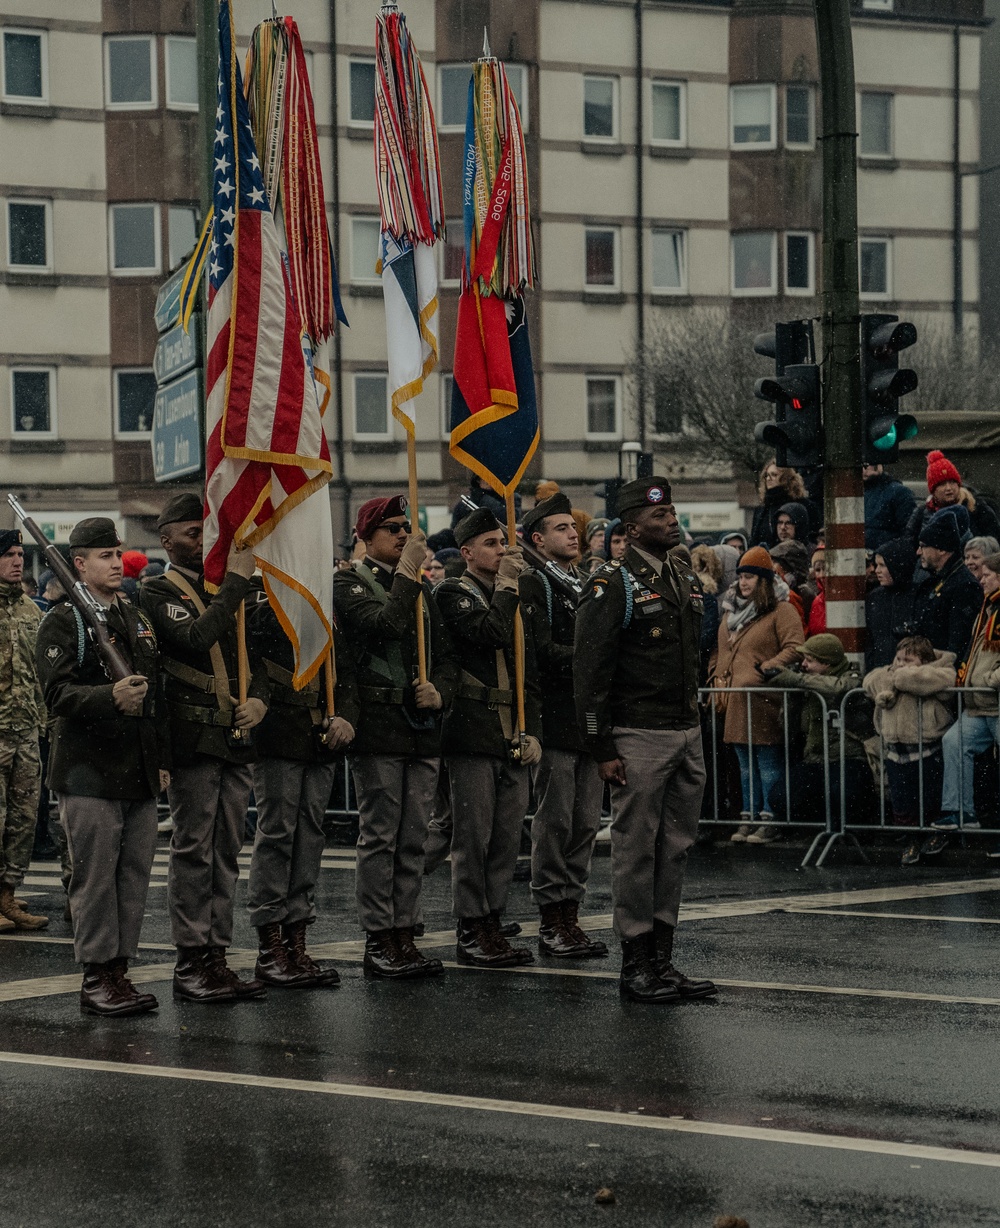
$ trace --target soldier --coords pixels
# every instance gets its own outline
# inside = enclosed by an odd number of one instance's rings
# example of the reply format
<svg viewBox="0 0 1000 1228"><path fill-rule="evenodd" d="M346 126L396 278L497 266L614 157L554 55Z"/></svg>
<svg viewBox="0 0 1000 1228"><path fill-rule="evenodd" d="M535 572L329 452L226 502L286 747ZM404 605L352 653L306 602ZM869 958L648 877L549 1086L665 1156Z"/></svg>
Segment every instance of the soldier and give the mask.
<svg viewBox="0 0 1000 1228"><path fill-rule="evenodd" d="M38 631L36 657L46 702L55 722L46 783L57 795L59 813L71 851L72 869L69 891L76 959L85 969L80 998L82 1012L110 1016L131 1015L157 1009L155 996L138 992L127 976L128 963L136 954L157 838L156 797L168 784L169 753L166 726L156 705L157 644L148 618L117 595L122 577L121 546L113 520L95 516L80 522L70 535L70 560L82 582L106 609L110 638L135 672L113 685L80 613L66 600L47 613Z"/></svg>
<svg viewBox="0 0 1000 1228"><path fill-rule="evenodd" d="M598 763L601 779L611 782L614 817L611 830L614 927L622 946L621 993L640 1003L669 1003L716 993L712 981L691 981L672 967L672 950L688 850L695 840L705 778L698 710L699 643L703 598L693 573L668 554L680 542L680 530L666 479L653 477L627 483L619 491L619 512L629 543L622 560L609 561L592 575L577 617L573 671L578 720L585 743Z"/></svg>
<svg viewBox="0 0 1000 1228"><path fill-rule="evenodd" d="M604 785L592 756L586 752L577 726L573 692L573 647L577 599L538 569L532 569L519 578L519 593L534 643L542 694L542 757L534 772L533 783L536 808L532 823L531 893L540 911L539 949L542 954L559 957L602 957L608 954L606 944L590 939L578 925L578 911L585 894L595 839L600 825ZM539 503L523 517L522 533L540 554L576 579L573 561L579 554L579 538L569 499L560 492Z"/></svg>
<svg viewBox="0 0 1000 1228"><path fill-rule="evenodd" d="M522 745L517 742L514 647L519 576L527 569L519 547L506 548L502 527L490 510L481 507L458 523L454 531L468 569L462 577L445 579L435 590L435 598L463 665L456 699L444 722L444 746L451 786L453 820L452 873L454 911L458 921L458 962L483 966L504 966L534 962L530 950L511 947L500 927L519 850L520 835L529 800L529 769L541 759L541 719L538 684L530 638L526 638L525 689L526 736Z"/></svg>
<svg viewBox="0 0 1000 1228"><path fill-rule="evenodd" d="M201 501L193 494L178 494L168 503L157 521L161 543L170 561L170 570L143 583L139 602L155 627L160 646L174 766L169 794L172 822L168 892L173 940L179 951L172 984L175 997L209 1003L265 997L266 989L259 980L242 980L226 964L225 954L232 941L234 897L252 777L253 743L246 734L266 713L267 677L262 665L253 670L246 703L238 703L236 612L249 591L255 564L250 550L231 549L224 581L215 596L208 595L203 582Z"/></svg>
<svg viewBox="0 0 1000 1228"><path fill-rule="evenodd" d="M41 775L39 737L47 719L35 662L35 642L41 614L37 605L21 590L24 556L19 529L0 530L0 755L0 931L15 929L35 930L48 926L48 917L27 912L25 902L14 897L28 869L34 843Z"/></svg>
<svg viewBox="0 0 1000 1228"><path fill-rule="evenodd" d="M320 675L298 691L293 688L294 648L268 602L262 602L255 609L250 627L251 655L263 660L270 684L269 712L254 733L259 757L252 770L258 819L248 883L248 909L260 942L255 974L260 981L279 987L336 986L340 979L335 969L318 965L307 952L305 934L316 918L315 895L324 844L324 820L339 760L354 736L359 711L353 664L335 628L336 669L335 714L327 713Z"/></svg>
<svg viewBox="0 0 1000 1228"><path fill-rule="evenodd" d="M360 815L356 878L358 918L366 934L364 968L368 975L386 978L414 978L443 972L441 960L425 958L414 945L414 931L419 922L425 839L439 774L442 714L454 691L457 665L438 611L419 575L427 548L422 532L411 533L403 495L368 500L358 511L356 534L366 556L334 577L334 603L356 663L361 709L360 723L351 754ZM416 623L416 599L422 591L428 682L418 682Z"/></svg>

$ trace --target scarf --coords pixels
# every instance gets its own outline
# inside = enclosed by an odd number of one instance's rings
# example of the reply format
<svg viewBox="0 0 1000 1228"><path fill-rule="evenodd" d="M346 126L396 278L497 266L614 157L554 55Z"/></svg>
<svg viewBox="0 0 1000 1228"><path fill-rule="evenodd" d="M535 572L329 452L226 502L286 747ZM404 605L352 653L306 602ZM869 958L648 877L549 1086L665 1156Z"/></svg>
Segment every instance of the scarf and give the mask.
<svg viewBox="0 0 1000 1228"><path fill-rule="evenodd" d="M959 686L963 685L971 662L977 650L994 653L1000 653L1000 602L1000 589L985 597L970 639L970 648L967 658L958 669L957 682Z"/></svg>

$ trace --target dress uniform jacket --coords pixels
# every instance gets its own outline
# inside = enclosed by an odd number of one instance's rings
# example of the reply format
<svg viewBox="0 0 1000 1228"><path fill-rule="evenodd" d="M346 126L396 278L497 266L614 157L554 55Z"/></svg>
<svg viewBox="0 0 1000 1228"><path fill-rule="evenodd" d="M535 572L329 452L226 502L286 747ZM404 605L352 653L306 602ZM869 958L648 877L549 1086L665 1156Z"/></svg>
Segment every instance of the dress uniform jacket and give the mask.
<svg viewBox="0 0 1000 1228"><path fill-rule="evenodd" d="M551 582L542 572L533 569L521 576L519 590L524 617L532 640L541 684L541 703L542 741L545 748L580 752L585 750L576 719L573 688L573 651L577 605L576 600Z"/></svg>
<svg viewBox="0 0 1000 1228"><path fill-rule="evenodd" d="M591 576L577 615L574 657L574 682L578 723L588 749L600 763L618 757L612 732L614 727L683 731L699 725L698 678L703 596L693 571L668 555L660 577L640 553L630 546L622 559L609 561Z"/></svg>

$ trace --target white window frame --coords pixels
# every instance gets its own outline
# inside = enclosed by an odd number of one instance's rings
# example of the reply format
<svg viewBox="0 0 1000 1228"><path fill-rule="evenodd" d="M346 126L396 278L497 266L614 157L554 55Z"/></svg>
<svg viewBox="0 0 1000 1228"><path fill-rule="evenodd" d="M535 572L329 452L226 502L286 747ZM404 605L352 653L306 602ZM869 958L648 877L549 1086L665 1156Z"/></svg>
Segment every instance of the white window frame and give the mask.
<svg viewBox="0 0 1000 1228"><path fill-rule="evenodd" d="M465 61L450 61L440 63L436 66L437 102L436 118L439 132L465 132L466 120L464 115L460 124L445 124L440 117L443 112L443 77L445 70L461 68L466 71L468 77L472 76L472 63Z"/></svg>
<svg viewBox="0 0 1000 1228"><path fill-rule="evenodd" d="M150 422L150 428L147 432L137 431L127 431L120 428L119 410L120 404L119 376L125 374L152 374L152 367L132 367L116 367L112 369L113 399L113 428L114 438L125 440L149 440L152 430L152 418Z"/></svg>
<svg viewBox="0 0 1000 1228"><path fill-rule="evenodd" d="M125 34L104 37L105 109L113 111L132 111L157 109L159 105L158 90L156 44L156 36L152 34ZM139 102L111 102L111 91L110 47L112 43L128 41L136 42L147 39L149 45L151 100Z"/></svg>
<svg viewBox="0 0 1000 1228"><path fill-rule="evenodd" d="M585 428L585 438L591 440L620 440L622 436L622 421L623 417L622 394L622 379L620 375L615 373L602 373L592 372L585 377L585 396L584 400ZM590 430L589 417L589 392L591 383L599 380L604 381L611 380L614 385L615 407L614 405L615 423L614 429L610 432L599 432Z"/></svg>
<svg viewBox="0 0 1000 1228"><path fill-rule="evenodd" d="M621 227L614 225L595 225L584 225L583 278L584 289L587 293L596 295L621 293ZM613 240L614 281L610 284L592 284L587 282L587 235L592 232L611 232Z"/></svg>
<svg viewBox="0 0 1000 1228"><path fill-rule="evenodd" d="M858 238L859 286L859 297L866 302L878 301L882 302L889 301L893 298L893 279L894 275L893 254L893 241L891 236L860 234ZM860 290L861 262L861 251L862 243L882 242L885 246L886 252L886 290L882 292L865 292Z"/></svg>
<svg viewBox="0 0 1000 1228"><path fill-rule="evenodd" d="M453 372L440 372L441 400L441 438L443 442L450 443L451 434L450 430L451 410L451 392L454 380Z"/></svg>
<svg viewBox="0 0 1000 1228"><path fill-rule="evenodd" d="M111 275L115 277L147 277L159 274L162 270L162 224L161 207L158 203L148 202L123 202L109 205L108 212L109 263ZM147 268L116 268L114 264L115 256L114 218L116 209L139 209L153 209L153 228L155 251L155 266Z"/></svg>
<svg viewBox="0 0 1000 1228"><path fill-rule="evenodd" d="M620 79L617 75L606 73L584 73L581 78L581 126L583 130L582 138L585 143L617 143L620 139ZM586 117L586 84L588 80L610 81L612 85L612 133L608 136L588 134L585 129Z"/></svg>
<svg viewBox="0 0 1000 1228"><path fill-rule="evenodd" d="M683 148L688 146L687 125L687 81L678 79L656 78L650 81L649 102L649 128L651 145L663 148ZM680 134L678 139L656 138L653 134L654 97L657 86L677 87L679 91L679 128Z"/></svg>
<svg viewBox="0 0 1000 1228"><path fill-rule="evenodd" d="M389 394L388 372L376 370L354 371L351 382L352 392L352 439L358 442L389 442L394 438L393 429L394 419L391 412L391 400ZM358 431L358 382L360 378L381 378L385 382L386 392L386 401L385 405L386 423L385 432L379 433Z"/></svg>
<svg viewBox="0 0 1000 1228"><path fill-rule="evenodd" d="M376 215L353 215L350 220L350 283L356 285L382 286L381 276L373 268L371 272L367 274L355 271L358 263L355 240L355 227L356 223L374 224L376 232L380 234L380 218ZM377 238L376 247L376 262L379 257L379 241Z"/></svg>
<svg viewBox="0 0 1000 1228"><path fill-rule="evenodd" d="M730 86L729 97L729 137L730 149L737 151L770 150L777 148L777 84L766 82L745 82ZM739 142L735 141L734 100L738 91L753 89L757 90L767 88L770 95L770 125L771 137L767 142Z"/></svg>
<svg viewBox="0 0 1000 1228"><path fill-rule="evenodd" d="M47 31L33 27L3 26L0 30L0 75L3 79L0 97L5 101L19 104L40 106L47 105L49 101L49 85ZM41 83L41 97L10 94L7 89L6 74L6 57L2 39L5 34L25 35L37 37L40 41Z"/></svg>
<svg viewBox="0 0 1000 1228"><path fill-rule="evenodd" d="M816 248L814 231L787 231L784 235L784 273L785 295L807 297L815 295L816 287L815 253ZM808 288L791 287L788 278L788 239L792 237L805 237L808 242Z"/></svg>
<svg viewBox="0 0 1000 1228"><path fill-rule="evenodd" d="M44 274L53 272L54 268L52 211L52 200L36 198L12 197L5 200L6 228L7 233L6 256L7 267L10 272ZM46 260L43 265L31 265L15 264L12 259L11 251L12 241L12 230L10 216L10 205L31 205L44 207L45 215L45 230Z"/></svg>
<svg viewBox="0 0 1000 1228"><path fill-rule="evenodd" d="M650 238L650 286L651 292L657 295L683 295L688 293L688 233L686 229L679 227L651 227ZM679 268L681 284L677 287L669 287L655 285L654 274L653 244L658 234L672 234L681 235Z"/></svg>
<svg viewBox="0 0 1000 1228"><path fill-rule="evenodd" d="M815 147L816 95L815 87L811 83L797 82L792 82L785 85L784 92L784 143L786 148L797 150L811 150ZM788 137L788 92L793 89L801 89L806 91L808 96L808 124L809 134L806 142L790 141Z"/></svg>
<svg viewBox="0 0 1000 1228"><path fill-rule="evenodd" d="M896 96L893 91L885 89L866 89L858 91L857 102L858 132L858 157L863 159L882 160L890 160L894 159L896 118L895 114ZM861 125L862 100L865 95L885 97L889 98L888 115L888 148L886 152L871 152L863 151L861 147Z"/></svg>
<svg viewBox="0 0 1000 1228"><path fill-rule="evenodd" d="M347 74L348 88L347 110L348 116L348 126L355 129L370 130L374 129L374 118L370 121L354 119L351 114L352 102L351 66L354 64L369 65L374 69L376 65L375 59L363 56L357 56L351 55L348 60L348 70Z"/></svg>
<svg viewBox="0 0 1000 1228"><path fill-rule="evenodd" d="M199 108L198 102L192 103L173 101L170 95L170 70L171 44L177 42L194 43L196 51L195 61L196 65L196 94L200 83L198 79L197 40L193 37L178 35L170 35L165 37L165 81L166 105L167 109L193 112L197 112Z"/></svg>
<svg viewBox="0 0 1000 1228"><path fill-rule="evenodd" d="M52 366L20 364L9 369L10 420L11 438L15 440L40 439L54 439L58 437L58 428L56 390L56 368ZM15 377L17 373L44 373L48 374L49 396L49 411L50 429L46 431L19 431L16 426Z"/></svg>
<svg viewBox="0 0 1000 1228"><path fill-rule="evenodd" d="M774 297L778 292L777 245L777 232L772 230L744 231L730 233L730 276L731 294L735 297ZM737 288L735 282L735 247L737 238L744 234L763 234L771 236L771 275L770 286L766 288L758 287Z"/></svg>

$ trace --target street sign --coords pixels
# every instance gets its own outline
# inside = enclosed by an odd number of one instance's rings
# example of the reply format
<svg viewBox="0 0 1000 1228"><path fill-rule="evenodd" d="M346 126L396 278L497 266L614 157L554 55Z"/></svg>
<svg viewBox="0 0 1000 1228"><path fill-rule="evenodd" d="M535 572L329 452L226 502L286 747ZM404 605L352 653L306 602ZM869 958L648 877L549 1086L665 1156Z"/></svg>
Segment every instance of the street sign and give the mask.
<svg viewBox="0 0 1000 1228"><path fill-rule="evenodd" d="M155 321L158 332L164 332L178 323L180 314L180 292L187 266L183 266L161 286L157 296L155 307Z"/></svg>
<svg viewBox="0 0 1000 1228"><path fill-rule="evenodd" d="M39 510L30 509L30 514L39 526L46 539L51 543L57 545L65 545L69 543L70 535L74 528L84 516L98 516L114 520L118 535L124 538L124 521L117 511L78 509L65 511Z"/></svg>
<svg viewBox="0 0 1000 1228"><path fill-rule="evenodd" d="M159 389L155 401L152 435L152 449L155 481L161 482L199 472L202 465L202 448L199 371L193 370Z"/></svg>
<svg viewBox="0 0 1000 1228"><path fill-rule="evenodd" d="M191 319L188 333L179 324L160 337L154 354L153 367L158 387L162 387L179 376L195 367L199 362L198 341L200 329L200 316L194 315Z"/></svg>

